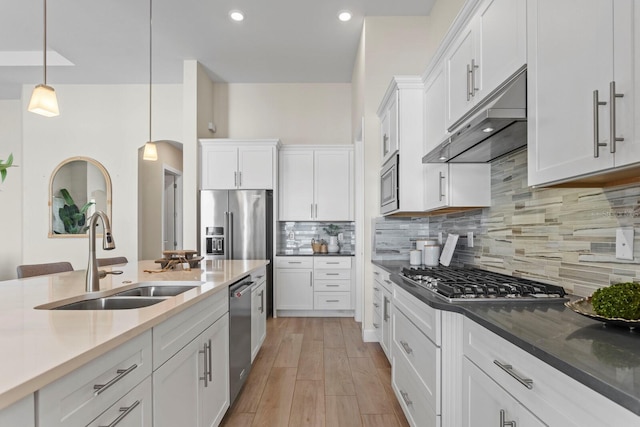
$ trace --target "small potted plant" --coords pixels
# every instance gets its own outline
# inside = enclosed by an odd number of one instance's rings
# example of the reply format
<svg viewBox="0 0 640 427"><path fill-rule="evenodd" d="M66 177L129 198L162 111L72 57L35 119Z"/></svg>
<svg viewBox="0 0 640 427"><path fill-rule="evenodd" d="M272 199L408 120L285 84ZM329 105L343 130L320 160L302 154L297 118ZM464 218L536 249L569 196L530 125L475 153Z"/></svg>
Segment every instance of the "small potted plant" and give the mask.
<svg viewBox="0 0 640 427"><path fill-rule="evenodd" d="M329 241L327 249L329 253L335 253L339 252L340 248L338 242L338 235L341 231L342 228L339 226L334 224L330 224L322 229L326 232L329 237Z"/></svg>
<svg viewBox="0 0 640 427"><path fill-rule="evenodd" d="M1 181L0 182L4 182L6 178L7 174L7 169L16 165L13 165L13 156L11 153L6 161L0 160L0 177Z"/></svg>

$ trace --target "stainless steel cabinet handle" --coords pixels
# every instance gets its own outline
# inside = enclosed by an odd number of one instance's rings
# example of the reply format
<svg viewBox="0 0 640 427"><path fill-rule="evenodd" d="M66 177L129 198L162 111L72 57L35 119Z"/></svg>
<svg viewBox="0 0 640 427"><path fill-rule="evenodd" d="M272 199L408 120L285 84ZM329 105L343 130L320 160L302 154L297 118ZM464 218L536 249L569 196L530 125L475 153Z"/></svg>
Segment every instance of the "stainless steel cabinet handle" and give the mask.
<svg viewBox="0 0 640 427"><path fill-rule="evenodd" d="M378 292L379 290L379 288L377 287L372 288L374 289L374 291Z"/></svg>
<svg viewBox="0 0 640 427"><path fill-rule="evenodd" d="M336 303L340 301L338 300L326 300L326 302Z"/></svg>
<svg viewBox="0 0 640 427"><path fill-rule="evenodd" d="M384 279L384 283L385 282L390 285L392 285L392 282L390 280Z"/></svg>
<svg viewBox="0 0 640 427"><path fill-rule="evenodd" d="M499 360L494 360L494 364L495 364L508 374L519 382L524 386L529 389L533 389L533 379L524 378L519 375L513 370L513 366L509 364L504 364L498 361Z"/></svg>
<svg viewBox="0 0 640 427"><path fill-rule="evenodd" d="M373 323L374 328L378 329L379 328L379 324L375 323Z"/></svg>
<svg viewBox="0 0 640 427"><path fill-rule="evenodd" d="M466 85L467 83L466 91L466 95L467 101L471 101L470 100L472 93L470 87L470 81L471 71L470 64L467 64L466 73Z"/></svg>
<svg viewBox="0 0 640 427"><path fill-rule="evenodd" d="M407 354L411 354L413 351L411 347L409 346L407 342L401 340L400 342L403 348Z"/></svg>
<svg viewBox="0 0 640 427"><path fill-rule="evenodd" d="M514 421L506 421L506 413L505 411L501 409L500 412L500 427L516 427L516 422Z"/></svg>
<svg viewBox="0 0 640 427"><path fill-rule="evenodd" d="M373 303L373 304L375 308L379 308L379 304L377 303Z"/></svg>
<svg viewBox="0 0 640 427"><path fill-rule="evenodd" d="M203 346L203 350L199 350L199 354L203 354L204 369L202 377L199 377L199 379L204 381L204 384L205 388L208 387L208 379L209 381L208 372L208 359L207 348L207 344L206 342Z"/></svg>
<svg viewBox="0 0 640 427"><path fill-rule="evenodd" d="M238 173L238 187L241 187L242 185L242 173L240 170Z"/></svg>
<svg viewBox="0 0 640 427"><path fill-rule="evenodd" d="M325 273L326 276L338 276L341 274L337 273Z"/></svg>
<svg viewBox="0 0 640 427"><path fill-rule="evenodd" d="M471 59L471 96L475 98L475 92L476 92L480 89L476 88L475 82L476 80L476 70L480 67L476 64L475 63L475 59Z"/></svg>
<svg viewBox="0 0 640 427"><path fill-rule="evenodd" d="M317 220L318 216L318 206L319 205L315 204L315 217Z"/></svg>
<svg viewBox="0 0 640 427"><path fill-rule="evenodd" d="M609 86L610 94L610 98L609 102L610 104L610 152L615 154L616 150L616 142L620 142L624 141L624 138L616 136L616 98L622 98L625 96L622 94L616 93L615 81L611 81Z"/></svg>
<svg viewBox="0 0 640 427"><path fill-rule="evenodd" d="M261 304L259 308L260 313L264 313L264 290L263 290L259 293L261 300Z"/></svg>
<svg viewBox="0 0 640 427"><path fill-rule="evenodd" d="M599 101L599 94L598 90L593 90L593 115L594 137L594 158L599 158L599 147L607 146L607 143L599 143L599 106L606 105L607 102Z"/></svg>
<svg viewBox="0 0 640 427"><path fill-rule="evenodd" d="M385 133L383 136L383 155L385 155L390 152L389 139L390 139L388 135Z"/></svg>
<svg viewBox="0 0 640 427"><path fill-rule="evenodd" d="M234 173L234 187L237 187L238 185L238 180L237 173L238 175L237 171L235 172Z"/></svg>
<svg viewBox="0 0 640 427"><path fill-rule="evenodd" d="M209 382L212 382L212 342L210 338L208 341L207 347L208 355L208 378Z"/></svg>
<svg viewBox="0 0 640 427"><path fill-rule="evenodd" d="M300 261L288 261L288 264L302 264L302 262Z"/></svg>
<svg viewBox="0 0 640 427"><path fill-rule="evenodd" d="M310 210L311 208L310 214L310 218L314 219L313 218L313 204L314 203L310 204Z"/></svg>
<svg viewBox="0 0 640 427"><path fill-rule="evenodd" d="M328 284L324 286L328 287L338 287L341 285L333 284Z"/></svg>
<svg viewBox="0 0 640 427"><path fill-rule="evenodd" d="M118 411L122 412L118 417L109 424L106 426L99 426L102 427L114 427L118 424L131 412L140 404L140 400L136 400L135 402L128 407L120 407Z"/></svg>
<svg viewBox="0 0 640 427"><path fill-rule="evenodd" d="M94 395L98 396L123 378L135 369L137 368L138 364L134 364L126 369L118 369L116 372L118 375L110 380L105 384L95 384L93 388L95 389Z"/></svg>
<svg viewBox="0 0 640 427"><path fill-rule="evenodd" d="M439 201L442 201L445 195L443 193L443 182L445 178L444 174L441 172L439 172Z"/></svg>
<svg viewBox="0 0 640 427"><path fill-rule="evenodd" d="M339 262L333 262L329 261L325 263L327 264L336 265L341 263Z"/></svg>
<svg viewBox="0 0 640 427"><path fill-rule="evenodd" d="M400 390L401 395L404 401L407 405L412 405L413 403L410 399L408 393L402 390Z"/></svg>
<svg viewBox="0 0 640 427"><path fill-rule="evenodd" d="M389 314L388 313L388 304L390 301L385 295L384 299L383 314L383 320L386 321L390 318Z"/></svg>
<svg viewBox="0 0 640 427"><path fill-rule="evenodd" d="M376 271L374 271L373 274L377 276L381 274L380 273Z"/></svg>

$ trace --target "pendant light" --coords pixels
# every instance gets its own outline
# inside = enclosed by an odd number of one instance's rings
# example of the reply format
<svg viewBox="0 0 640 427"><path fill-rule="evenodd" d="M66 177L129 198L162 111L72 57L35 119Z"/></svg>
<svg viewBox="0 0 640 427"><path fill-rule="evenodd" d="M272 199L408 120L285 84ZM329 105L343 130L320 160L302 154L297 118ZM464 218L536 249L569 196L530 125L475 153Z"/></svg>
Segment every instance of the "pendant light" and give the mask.
<svg viewBox="0 0 640 427"><path fill-rule="evenodd" d="M143 156L143 160L152 161L157 161L158 157L156 144L152 141L152 0L148 0L150 5L149 12L149 139L145 145Z"/></svg>
<svg viewBox="0 0 640 427"><path fill-rule="evenodd" d="M43 48L44 66L44 83L36 86L33 91L28 108L28 111L33 112L48 117L59 116L59 110L55 91L52 87L47 85L47 1L44 0L44 44Z"/></svg>

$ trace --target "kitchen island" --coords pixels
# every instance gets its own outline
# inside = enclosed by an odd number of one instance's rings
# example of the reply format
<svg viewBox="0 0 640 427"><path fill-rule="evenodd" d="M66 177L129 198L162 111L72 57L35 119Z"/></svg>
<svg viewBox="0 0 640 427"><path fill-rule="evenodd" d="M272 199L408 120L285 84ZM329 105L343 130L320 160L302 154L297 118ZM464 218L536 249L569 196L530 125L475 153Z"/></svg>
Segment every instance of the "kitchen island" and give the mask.
<svg viewBox="0 0 640 427"><path fill-rule="evenodd" d="M152 261L106 267L106 271L121 270L122 275L108 275L100 281L100 292L93 294L99 296L117 288L128 289L141 282L169 281L194 282L202 285L146 308L119 310L50 310L33 308L57 301L69 299L81 299L85 292L85 270L7 281L0 283L0 409L5 408L80 368L89 362L117 348L193 306L226 289L229 285L263 267L267 264L266 260L211 261L199 268L194 268L189 271L169 271L157 273L149 273L144 270L158 270L159 266Z"/></svg>

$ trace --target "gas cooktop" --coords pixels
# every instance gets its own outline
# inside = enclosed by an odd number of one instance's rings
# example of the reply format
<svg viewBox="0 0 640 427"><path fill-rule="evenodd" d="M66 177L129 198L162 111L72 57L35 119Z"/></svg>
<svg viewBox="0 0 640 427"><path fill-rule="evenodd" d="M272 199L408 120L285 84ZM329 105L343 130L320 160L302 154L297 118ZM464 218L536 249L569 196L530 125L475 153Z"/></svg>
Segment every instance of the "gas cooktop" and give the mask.
<svg viewBox="0 0 640 427"><path fill-rule="evenodd" d="M433 268L422 266L417 267L404 268L400 274L409 282L431 291L439 297L447 301L464 303L471 302L523 301L549 302L562 302L567 300L565 290L560 286L542 283L527 279L509 276L484 270L470 268L438 267Z"/></svg>

